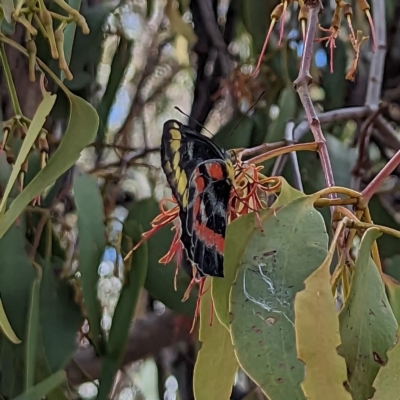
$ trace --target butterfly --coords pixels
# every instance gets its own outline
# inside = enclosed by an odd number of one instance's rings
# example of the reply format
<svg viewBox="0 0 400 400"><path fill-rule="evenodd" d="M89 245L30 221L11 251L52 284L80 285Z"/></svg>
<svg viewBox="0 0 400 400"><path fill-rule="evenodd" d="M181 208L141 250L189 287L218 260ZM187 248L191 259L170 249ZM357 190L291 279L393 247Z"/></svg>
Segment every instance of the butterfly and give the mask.
<svg viewBox="0 0 400 400"><path fill-rule="evenodd" d="M202 135L188 126L182 124L175 120L169 120L164 125L161 143L161 159L162 167L173 194L179 206L179 217L181 225L181 240L188 259L196 269L196 278L199 279L207 275L215 277L223 277L223 256L230 195L234 179L234 167L229 153L219 148L207 137Z"/></svg>

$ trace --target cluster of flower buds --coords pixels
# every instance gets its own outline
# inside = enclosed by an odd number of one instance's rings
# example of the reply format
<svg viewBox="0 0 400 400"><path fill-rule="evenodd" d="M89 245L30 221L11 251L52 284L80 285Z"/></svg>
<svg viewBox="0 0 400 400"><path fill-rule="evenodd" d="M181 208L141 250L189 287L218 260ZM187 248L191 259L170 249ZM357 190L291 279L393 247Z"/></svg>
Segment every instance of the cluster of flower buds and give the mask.
<svg viewBox="0 0 400 400"><path fill-rule="evenodd" d="M11 20L22 24L26 30L26 47L29 58L29 81L35 82L35 71L37 48L34 40L39 30L49 45L52 58L59 60L59 68L64 74L66 79L72 80L73 76L69 68L65 57L64 48L64 30L69 23L75 23L82 31L85 35L89 33L89 28L84 17L77 10L73 8L63 0L53 0L67 15L62 15L55 12L49 11L46 7L44 0L31 1L23 0L18 0L11 15Z"/></svg>
<svg viewBox="0 0 400 400"><path fill-rule="evenodd" d="M355 59L351 67L346 76L346 79L354 80L360 54L360 45L367 40L369 36L363 36L361 31L354 32L352 21L353 11L351 5L342 0L335 0L336 5L331 22L331 26L327 29L319 26L320 31L328 33L326 36L315 40L319 42L326 42L326 46L329 47L330 55L330 69L333 73L333 58L334 48L336 47L335 42L339 35L342 17L346 20L349 30L349 38L355 52ZM306 33L306 27L308 19L308 13L307 0L284 0L271 12L271 23L255 70L253 75L258 75L270 36L273 29L277 22L280 21L279 45L281 45L284 34L284 25L288 8L291 3L297 2L299 6L298 20L299 20L304 42ZM373 44L373 51L375 52L376 48L375 29L369 6L367 0L357 0L357 6L367 17L370 27Z"/></svg>

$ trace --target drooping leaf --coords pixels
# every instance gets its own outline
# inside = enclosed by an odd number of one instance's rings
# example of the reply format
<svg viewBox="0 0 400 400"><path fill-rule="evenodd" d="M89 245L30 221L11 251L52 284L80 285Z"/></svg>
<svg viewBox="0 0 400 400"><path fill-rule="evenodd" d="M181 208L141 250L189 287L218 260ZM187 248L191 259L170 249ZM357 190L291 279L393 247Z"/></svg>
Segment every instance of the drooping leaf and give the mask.
<svg viewBox="0 0 400 400"><path fill-rule="evenodd" d="M115 309L110 330L107 351L103 361L100 379L100 383L97 396L97 400L107 400L112 388L116 373L120 367L124 353L129 333L130 328L140 294L143 288L146 277L148 261L147 251L147 243L143 243L125 262L125 278L119 299ZM139 242L141 238L142 229L138 224L133 221L125 221L123 230L122 251L123 256L129 252L133 246Z"/></svg>
<svg viewBox="0 0 400 400"><path fill-rule="evenodd" d="M217 318L213 318L211 326L210 324L212 299L211 294L211 290L207 290L211 283L211 278L207 278L205 284L205 292L202 296L201 300L199 340L202 342L202 346L198 354L195 365L193 382L194 388L194 392L196 400L209 400L211 393L213 398L221 400L229 400L232 391L232 387L237 369L238 365L229 331L221 324Z"/></svg>
<svg viewBox="0 0 400 400"><path fill-rule="evenodd" d="M375 228L369 228L362 238L355 265L355 271L353 276L348 299L339 316L342 343L338 349L339 354L345 358L348 370L348 389L352 395L354 400L366 400L371 398L373 394L373 389L372 385L381 366L387 363L387 351L395 344L395 337L398 325L389 304L383 283L378 270L370 255L371 244L382 234Z"/></svg>
<svg viewBox="0 0 400 400"><path fill-rule="evenodd" d="M131 58L132 43L121 37L116 51L111 64L111 69L109 78L105 92L99 104L96 108L100 118L96 139L100 143L104 140L106 132L107 123L110 113L110 111L115 100L117 92L121 84L125 74L125 72Z"/></svg>
<svg viewBox="0 0 400 400"><path fill-rule="evenodd" d="M44 380L20 395L13 400L39 400L51 391L62 383L66 379L66 375L65 371L59 371Z"/></svg>
<svg viewBox="0 0 400 400"><path fill-rule="evenodd" d="M389 350L387 354L388 357L388 361L386 366L380 368L376 378L373 385L376 390L372 400L399 400L400 398L399 388L400 372L400 348L398 339L400 336L400 330L397 333L397 342L395 346Z"/></svg>
<svg viewBox="0 0 400 400"><path fill-rule="evenodd" d="M0 220L0 239L12 224L18 217L28 203L41 193L76 162L80 155L81 150L93 142L98 126L98 115L91 105L79 97L72 94L50 69L41 61L37 60L39 65L52 77L69 98L70 111L68 127L58 148L50 158L47 164L28 185L16 198L11 204L9 208ZM27 55L26 51L22 46L4 37L3 41L15 48L25 55Z"/></svg>
<svg viewBox="0 0 400 400"><path fill-rule="evenodd" d="M306 377L302 384L303 391L309 400L316 400L320 399L329 400L352 400L351 395L346 390L343 384L347 381L346 364L344 358L338 355L337 348L341 343L339 331L339 321L330 284L330 268L334 252L329 250L327 257L320 267L305 280L305 289L297 293L294 304L295 312L296 345L299 358L305 365Z"/></svg>
<svg viewBox="0 0 400 400"><path fill-rule="evenodd" d="M51 95L47 92L44 92L43 99L38 108L33 118L14 165L2 198L0 205L0 214L4 213L7 200L10 193L17 179L21 169L21 166L28 156L29 152L41 130L47 117L54 105L56 99L56 95Z"/></svg>
<svg viewBox="0 0 400 400"><path fill-rule="evenodd" d="M101 354L103 351L103 336L101 328L101 306L98 298L97 287L99 277L98 270L106 244L105 219L103 201L95 178L85 173L76 173L73 181L74 197L77 209L78 220L79 244L79 251L78 266L81 276L81 280L83 299L89 323L90 330L89 334L97 350Z"/></svg>
<svg viewBox="0 0 400 400"><path fill-rule="evenodd" d="M300 386L304 378L304 364L297 358L295 329L294 300L296 293L304 289L304 280L322 264L327 253L328 238L322 216L313 207L315 198L310 195L296 199L281 208L272 217L270 211L260 213L263 231L255 229L249 240L239 266L237 277L231 291L230 300L231 323L230 327L237 358L242 368L260 387L269 399L306 399Z"/></svg>

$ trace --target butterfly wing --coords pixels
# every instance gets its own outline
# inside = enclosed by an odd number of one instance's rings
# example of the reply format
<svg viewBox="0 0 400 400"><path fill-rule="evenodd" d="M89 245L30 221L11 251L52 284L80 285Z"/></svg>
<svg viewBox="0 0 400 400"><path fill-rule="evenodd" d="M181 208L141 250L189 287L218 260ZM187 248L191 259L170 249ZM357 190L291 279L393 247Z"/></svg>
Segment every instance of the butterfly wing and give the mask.
<svg viewBox="0 0 400 400"><path fill-rule="evenodd" d="M213 159L225 160L226 154L220 149L208 138L196 132L189 127L174 120L169 120L164 125L161 146L161 153L162 167L165 173L173 194L181 209L186 209L188 204L188 186L191 175L198 165L206 160Z"/></svg>
<svg viewBox="0 0 400 400"><path fill-rule="evenodd" d="M191 236L191 246L188 252L190 258L196 266L200 274L219 277L223 277L223 257L228 211L228 207L230 192L232 184L230 177L229 166L224 162L220 160L210 160L202 163L195 169L191 177L189 185L189 206L186 223L186 230Z"/></svg>

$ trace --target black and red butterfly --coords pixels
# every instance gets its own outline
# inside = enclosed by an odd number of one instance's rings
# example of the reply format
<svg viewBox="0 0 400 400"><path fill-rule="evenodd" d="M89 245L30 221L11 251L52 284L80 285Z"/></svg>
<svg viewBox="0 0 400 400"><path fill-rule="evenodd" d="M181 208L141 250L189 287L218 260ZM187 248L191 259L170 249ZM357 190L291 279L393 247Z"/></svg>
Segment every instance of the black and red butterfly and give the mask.
<svg viewBox="0 0 400 400"><path fill-rule="evenodd" d="M217 277L223 277L223 256L228 215L229 200L234 178L234 168L229 154L218 147L208 138L175 120L169 120L164 125L161 147L161 154L162 166L173 194L179 206L179 217L181 225L181 240L188 259L196 269L196 278L200 279L206 275Z"/></svg>

